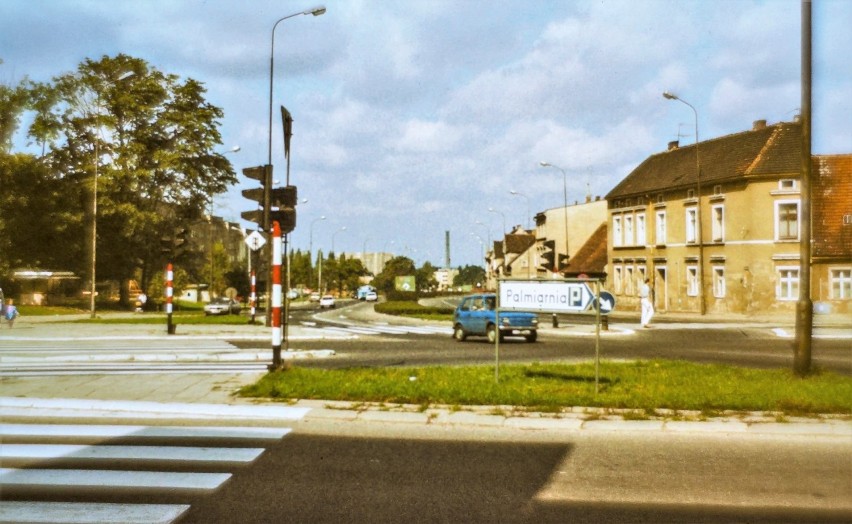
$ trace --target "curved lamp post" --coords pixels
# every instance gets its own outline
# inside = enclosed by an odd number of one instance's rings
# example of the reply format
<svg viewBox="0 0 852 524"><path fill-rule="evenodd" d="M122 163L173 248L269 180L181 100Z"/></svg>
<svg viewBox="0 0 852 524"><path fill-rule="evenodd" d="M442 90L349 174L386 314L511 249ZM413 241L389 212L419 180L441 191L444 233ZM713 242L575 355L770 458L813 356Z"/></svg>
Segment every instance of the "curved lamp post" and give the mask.
<svg viewBox="0 0 852 524"><path fill-rule="evenodd" d="M541 161L539 166L546 167L551 167L560 170L563 175L563 186L564 208L564 221L565 243L565 249L566 263L569 259L569 250L568 215L567 208L568 204L567 197L567 175L564 169L554 164L545 161ZM554 254L554 264L558 269L558 254Z"/></svg>
<svg viewBox="0 0 852 524"><path fill-rule="evenodd" d="M527 211L525 221L526 225L526 229L529 230L530 228L530 202L528 197L522 193L515 190L510 190L510 194L523 197L526 201L527 207Z"/></svg>
<svg viewBox="0 0 852 524"><path fill-rule="evenodd" d="M275 31L279 23L287 19L302 15L307 15L320 16L326 12L326 9L323 5L312 8L285 16L279 19L274 23L271 34L270 68L269 73L269 109L268 120L269 124L268 131L268 165L272 165L272 119L273 109L272 109L274 65L274 57Z"/></svg>
<svg viewBox="0 0 852 524"><path fill-rule="evenodd" d="M98 127L95 134L95 151L93 185L92 210L91 245L91 277L90 300L90 316L92 319L96 318L96 262L97 240L97 206L98 184L100 157L100 130L101 88L96 88L96 110L97 114L96 123ZM135 72L131 71L126 71L110 83L114 84L136 75Z"/></svg>
<svg viewBox="0 0 852 524"><path fill-rule="evenodd" d="M698 116L697 111L693 105L687 102L671 92L667 91L663 93L663 97L669 100L676 100L686 105L691 108L694 114L695 126L695 147L697 206L696 207L696 214L697 230L696 239L698 246L698 262L699 270L698 274L699 282L699 306L701 315L706 315L706 305L704 283L703 241L702 228L701 197L701 174L699 152Z"/></svg>

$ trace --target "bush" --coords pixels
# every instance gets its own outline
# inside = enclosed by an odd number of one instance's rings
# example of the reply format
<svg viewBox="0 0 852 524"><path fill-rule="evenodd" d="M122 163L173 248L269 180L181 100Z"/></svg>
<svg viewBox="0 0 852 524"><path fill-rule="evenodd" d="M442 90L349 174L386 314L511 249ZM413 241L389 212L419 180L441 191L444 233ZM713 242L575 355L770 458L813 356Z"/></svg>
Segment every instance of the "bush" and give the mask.
<svg viewBox="0 0 852 524"><path fill-rule="evenodd" d="M392 315L407 316L440 315L452 315L454 310L450 307L429 307L420 305L416 302L406 301L389 301L375 304L375 312L386 314Z"/></svg>

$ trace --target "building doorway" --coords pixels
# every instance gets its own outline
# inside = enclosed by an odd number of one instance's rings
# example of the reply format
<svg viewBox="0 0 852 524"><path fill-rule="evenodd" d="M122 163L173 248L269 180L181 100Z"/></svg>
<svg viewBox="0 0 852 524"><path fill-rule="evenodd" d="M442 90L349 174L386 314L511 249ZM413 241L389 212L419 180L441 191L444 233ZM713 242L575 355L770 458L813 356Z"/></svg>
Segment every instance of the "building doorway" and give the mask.
<svg viewBox="0 0 852 524"><path fill-rule="evenodd" d="M667 311L668 298L667 295L667 270L666 266L655 266L654 293L654 307L656 311Z"/></svg>

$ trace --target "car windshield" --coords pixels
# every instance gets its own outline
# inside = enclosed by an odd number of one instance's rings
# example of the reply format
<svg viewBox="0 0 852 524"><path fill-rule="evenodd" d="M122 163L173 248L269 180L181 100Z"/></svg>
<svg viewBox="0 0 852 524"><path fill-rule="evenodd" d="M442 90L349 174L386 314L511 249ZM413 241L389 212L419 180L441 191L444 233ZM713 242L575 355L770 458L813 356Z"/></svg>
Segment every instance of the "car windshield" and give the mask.
<svg viewBox="0 0 852 524"><path fill-rule="evenodd" d="M217 304L227 304L229 303L229 299L228 298L220 297L215 299L210 303Z"/></svg>

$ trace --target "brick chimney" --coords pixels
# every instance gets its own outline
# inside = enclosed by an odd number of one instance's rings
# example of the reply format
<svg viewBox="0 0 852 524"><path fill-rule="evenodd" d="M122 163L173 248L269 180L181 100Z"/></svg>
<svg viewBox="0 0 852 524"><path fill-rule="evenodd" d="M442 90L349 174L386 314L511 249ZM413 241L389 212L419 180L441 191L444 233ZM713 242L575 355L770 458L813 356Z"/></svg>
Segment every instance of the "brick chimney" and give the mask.
<svg viewBox="0 0 852 524"><path fill-rule="evenodd" d="M670 151L674 150L679 148L679 142L680 141L677 140L673 141L669 141L667 150Z"/></svg>
<svg viewBox="0 0 852 524"><path fill-rule="evenodd" d="M760 120L755 120L753 123L753 130L755 131L765 129L767 126L767 122L764 118Z"/></svg>

